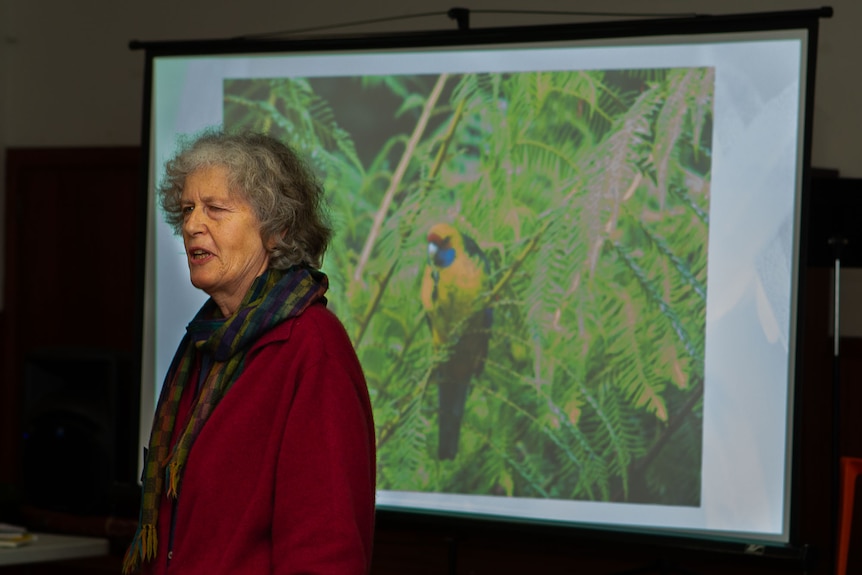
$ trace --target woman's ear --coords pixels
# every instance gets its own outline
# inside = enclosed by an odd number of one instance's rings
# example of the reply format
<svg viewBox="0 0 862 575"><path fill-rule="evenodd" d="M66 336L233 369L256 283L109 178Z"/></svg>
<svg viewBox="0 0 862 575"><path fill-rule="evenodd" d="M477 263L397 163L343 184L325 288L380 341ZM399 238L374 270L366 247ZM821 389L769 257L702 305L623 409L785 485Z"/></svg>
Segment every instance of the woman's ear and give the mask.
<svg viewBox="0 0 862 575"><path fill-rule="evenodd" d="M277 235L273 234L264 243L268 251L273 251L278 243ZM280 234L282 240L287 234L287 230L283 230Z"/></svg>

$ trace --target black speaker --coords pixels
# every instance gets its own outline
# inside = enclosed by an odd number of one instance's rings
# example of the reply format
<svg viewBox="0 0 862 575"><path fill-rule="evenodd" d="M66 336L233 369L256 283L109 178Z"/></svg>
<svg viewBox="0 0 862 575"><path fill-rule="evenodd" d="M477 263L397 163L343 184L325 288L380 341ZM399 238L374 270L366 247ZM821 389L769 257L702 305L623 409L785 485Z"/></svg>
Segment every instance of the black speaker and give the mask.
<svg viewBox="0 0 862 575"><path fill-rule="evenodd" d="M137 432L137 384L133 381L130 360L119 353L101 350L53 349L33 352L25 359L24 376L24 404L22 423L22 487L25 503L46 510L91 515L113 513L115 505L114 496L119 486L135 482L136 450L133 445Z"/></svg>
<svg viewBox="0 0 862 575"><path fill-rule="evenodd" d="M862 211L862 178L823 177L812 179L809 210L807 216L809 218L807 262L809 266L822 267L830 267L834 265L836 253L840 255L842 267L862 268L862 228L858 224Z"/></svg>

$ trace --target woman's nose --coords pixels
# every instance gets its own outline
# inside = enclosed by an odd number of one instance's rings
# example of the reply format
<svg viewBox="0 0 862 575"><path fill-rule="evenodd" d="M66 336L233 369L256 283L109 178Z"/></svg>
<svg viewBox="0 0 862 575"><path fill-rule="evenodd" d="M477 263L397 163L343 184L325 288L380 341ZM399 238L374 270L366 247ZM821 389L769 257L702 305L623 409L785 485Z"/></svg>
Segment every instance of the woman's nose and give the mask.
<svg viewBox="0 0 862 575"><path fill-rule="evenodd" d="M203 231L205 227L201 217L201 210L195 207L186 212L183 223L183 230L190 235L194 235Z"/></svg>

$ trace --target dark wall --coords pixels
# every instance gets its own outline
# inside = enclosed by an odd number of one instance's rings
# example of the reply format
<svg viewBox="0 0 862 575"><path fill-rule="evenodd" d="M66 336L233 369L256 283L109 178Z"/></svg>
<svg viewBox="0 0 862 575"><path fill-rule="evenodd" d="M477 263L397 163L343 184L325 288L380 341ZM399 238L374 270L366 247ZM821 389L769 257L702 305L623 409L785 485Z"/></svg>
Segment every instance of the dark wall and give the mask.
<svg viewBox="0 0 862 575"><path fill-rule="evenodd" d="M134 482L135 454L130 451L131 429L137 420L137 376L133 374L139 346L137 290L139 267L139 212L140 153L138 148L10 150L7 155L6 264L3 333L0 433L0 484L27 502L47 503L53 497L52 507L63 508L62 493L77 493L72 505L79 511L110 511L106 493L117 481Z"/></svg>

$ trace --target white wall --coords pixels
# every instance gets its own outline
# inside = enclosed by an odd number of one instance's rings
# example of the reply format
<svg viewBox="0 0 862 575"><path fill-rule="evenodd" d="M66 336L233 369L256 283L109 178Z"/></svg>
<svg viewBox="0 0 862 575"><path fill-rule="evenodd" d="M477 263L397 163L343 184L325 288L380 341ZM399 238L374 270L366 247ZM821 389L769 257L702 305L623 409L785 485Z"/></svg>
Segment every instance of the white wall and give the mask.
<svg viewBox="0 0 862 575"><path fill-rule="evenodd" d="M472 27L501 26L584 21L575 17L481 14L481 10L507 10L683 13L722 14L817 9L824 5L834 8L835 16L821 21L813 138L813 166L835 168L845 177L862 177L862 147L858 133L862 125L862 76L857 59L862 50L862 3L858 0L835 0L823 3L801 0L587 0L564 2L557 0L474 0L470 2L428 0L408 2L389 0L315 0L311 2L273 2L269 0L247 0L236 2L146 0L135 3L112 0L69 2L62 0L0 0L0 157L5 158L5 147L94 146L136 145L140 144L144 53L127 48L131 40L153 41L221 38L426 13L438 15L316 32L333 34L416 29L453 29L456 24L445 16L448 8L459 5L472 9Z"/></svg>

